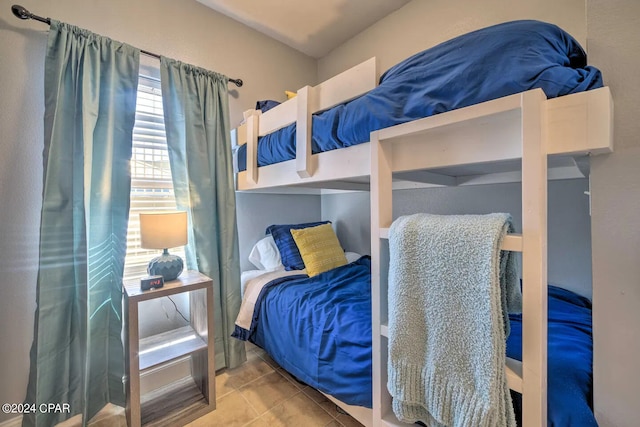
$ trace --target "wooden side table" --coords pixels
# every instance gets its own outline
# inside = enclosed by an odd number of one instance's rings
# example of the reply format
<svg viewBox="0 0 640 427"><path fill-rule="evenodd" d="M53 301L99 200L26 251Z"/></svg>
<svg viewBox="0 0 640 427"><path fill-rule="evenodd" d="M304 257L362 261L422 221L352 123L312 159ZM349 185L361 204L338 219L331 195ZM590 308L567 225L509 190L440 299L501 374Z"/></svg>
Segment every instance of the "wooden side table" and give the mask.
<svg viewBox="0 0 640 427"><path fill-rule="evenodd" d="M139 280L125 282L126 365L127 387L126 415L129 427L150 426L177 426L186 424L215 409L215 390L213 296L212 279L196 271L186 271L176 280L165 283L163 288L141 291ZM189 292L190 310L190 324L186 326L141 339L139 337L139 302ZM190 357L191 369L191 376L144 395L140 395L140 374L186 356Z"/></svg>

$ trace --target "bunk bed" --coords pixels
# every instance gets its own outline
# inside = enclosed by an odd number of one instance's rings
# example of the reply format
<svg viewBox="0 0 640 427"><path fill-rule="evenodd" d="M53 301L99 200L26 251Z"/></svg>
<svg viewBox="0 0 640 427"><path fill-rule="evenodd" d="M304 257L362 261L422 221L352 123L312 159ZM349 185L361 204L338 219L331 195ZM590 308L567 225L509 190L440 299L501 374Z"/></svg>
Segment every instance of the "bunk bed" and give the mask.
<svg viewBox="0 0 640 427"><path fill-rule="evenodd" d="M264 113L254 110L245 113L245 123L233 132L238 145L246 144L246 169L237 171L236 180L237 191L251 191L298 187L370 190L371 205L372 410L350 405L331 398L365 425L405 425L396 419L391 409L391 397L386 389L388 336L387 273L389 229L393 220L392 203L393 188L411 188L412 184L449 186L495 182L522 182L522 234L505 236L501 250L522 252L523 303L521 361L506 358L506 374L509 387L522 395L523 426L545 425L547 418L547 324L548 314L547 257L547 179L584 177L588 172L588 156L612 152L613 103L609 89L603 86L597 71L587 66L583 51L571 37L556 27L533 21L520 21L500 25L465 35L410 58L384 74L378 87L375 59L369 60L317 86L300 88L296 97ZM366 142L360 136L322 151L317 140L325 135L315 123L321 114L334 115L332 107L342 110L355 103L358 110L366 107L368 93L380 104L380 85L403 76L425 75L437 68L433 64L421 69L422 60L452 49L462 55L444 65L461 73L444 79L455 86L464 78L471 79L473 85L458 88L463 101L449 102L437 97L436 107L395 117L385 117L372 125ZM463 58L473 57L483 64L482 54L469 54L488 43L507 56L531 44L530 38L523 43L498 43L506 28L510 37L521 28L527 37L544 35L545 42L541 61L564 51L553 67L545 62L543 69L533 70L541 79L525 78L526 84L512 82L502 85L495 79L497 91L475 90L473 84L476 72L468 69ZM260 151L258 140L266 147L271 134L286 134L284 141L294 141L295 158L279 158L272 164L259 165ZM574 70L576 74L560 83L543 72L557 66ZM499 73L514 64L496 62L489 63ZM433 93L410 88L409 93L421 92L424 99ZM330 129L341 128L334 120ZM575 85L567 84L573 78Z"/></svg>

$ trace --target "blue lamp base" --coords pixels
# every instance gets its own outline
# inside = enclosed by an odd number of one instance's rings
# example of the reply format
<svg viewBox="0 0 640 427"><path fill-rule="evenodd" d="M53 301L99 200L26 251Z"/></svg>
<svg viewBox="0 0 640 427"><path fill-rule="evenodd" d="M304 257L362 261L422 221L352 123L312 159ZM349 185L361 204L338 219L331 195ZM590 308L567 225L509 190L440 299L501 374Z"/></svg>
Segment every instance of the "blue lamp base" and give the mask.
<svg viewBox="0 0 640 427"><path fill-rule="evenodd" d="M157 275L162 275L165 282L177 279L177 277L183 272L183 260L178 256L169 254L168 250L165 248L162 255L151 260L148 265L147 271L150 276Z"/></svg>

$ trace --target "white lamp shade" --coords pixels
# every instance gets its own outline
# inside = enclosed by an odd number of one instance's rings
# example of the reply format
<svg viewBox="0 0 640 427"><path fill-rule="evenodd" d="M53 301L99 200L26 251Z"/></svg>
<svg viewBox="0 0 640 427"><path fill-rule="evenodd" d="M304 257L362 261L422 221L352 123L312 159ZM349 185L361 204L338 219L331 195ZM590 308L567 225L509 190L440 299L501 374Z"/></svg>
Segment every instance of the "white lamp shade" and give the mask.
<svg viewBox="0 0 640 427"><path fill-rule="evenodd" d="M170 212L160 212L140 213L141 248L149 249L164 249L182 246L187 243L187 212L181 211L174 211Z"/></svg>

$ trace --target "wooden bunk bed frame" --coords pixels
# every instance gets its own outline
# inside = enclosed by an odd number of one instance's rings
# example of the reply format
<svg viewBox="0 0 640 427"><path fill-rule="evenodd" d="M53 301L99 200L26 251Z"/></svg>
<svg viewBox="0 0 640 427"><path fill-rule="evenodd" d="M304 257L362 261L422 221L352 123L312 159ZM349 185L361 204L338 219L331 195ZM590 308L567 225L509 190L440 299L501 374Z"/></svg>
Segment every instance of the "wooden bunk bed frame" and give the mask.
<svg viewBox="0 0 640 427"><path fill-rule="evenodd" d="M506 360L508 387L523 394L523 425L527 427L547 425L547 179L585 177L584 162L573 157L610 153L613 149L613 103L608 87L547 100L541 88L485 102L373 132L368 143L311 155L311 115L358 96L375 87L378 76L373 58L317 86L300 88L297 96L264 114L254 111L245 112L245 123L235 131L238 144L247 143L247 170L237 173L237 189L241 191L296 186L336 189L371 190L371 220L373 367L373 409L350 406L328 396L366 426L402 426L391 411L391 397L386 389L387 373L387 271L385 245L392 219L392 196L394 187L411 188L407 181L438 185L458 185L479 183L520 181L522 185L522 235L508 235L501 249L522 252L523 306L523 361ZM257 166L257 138L287 125L297 122L297 159L261 167ZM393 180L400 176L404 180L399 184ZM481 175L493 177L482 180Z"/></svg>

